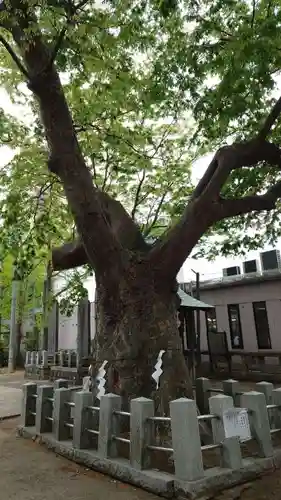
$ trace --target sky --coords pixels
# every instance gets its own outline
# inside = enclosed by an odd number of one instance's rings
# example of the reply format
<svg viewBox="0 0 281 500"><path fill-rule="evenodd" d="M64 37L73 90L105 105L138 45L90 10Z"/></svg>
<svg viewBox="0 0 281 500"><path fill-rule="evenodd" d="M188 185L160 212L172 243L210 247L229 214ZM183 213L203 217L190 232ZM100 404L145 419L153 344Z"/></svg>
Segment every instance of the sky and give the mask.
<svg viewBox="0 0 281 500"><path fill-rule="evenodd" d="M187 259L178 276L178 282L188 282L194 280L195 276L193 271L200 272L200 281L222 277L222 269L226 267L237 265L241 265L242 261L248 259L253 259L258 258L259 252L255 251L241 257L239 255L236 259L222 258L218 258L214 261L211 262L205 259ZM8 95L5 90L0 88L0 105L4 110L6 112L14 116L25 120L29 118L27 109L23 106L15 105L11 102ZM192 180L195 182L199 180L202 176L210 162L213 156L213 153L209 153L195 162L194 161L192 172ZM0 146L0 168L11 160L13 156L13 151L7 146ZM277 248L281 248L281 240L277 243ZM269 246L261 250L273 249Z"/></svg>

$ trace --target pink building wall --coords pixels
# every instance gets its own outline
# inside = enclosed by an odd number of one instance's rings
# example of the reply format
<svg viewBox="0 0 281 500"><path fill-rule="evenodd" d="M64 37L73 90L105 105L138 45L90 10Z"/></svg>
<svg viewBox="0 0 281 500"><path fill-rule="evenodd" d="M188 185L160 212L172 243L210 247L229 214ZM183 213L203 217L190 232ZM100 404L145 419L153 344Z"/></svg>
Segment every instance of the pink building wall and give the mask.
<svg viewBox="0 0 281 500"><path fill-rule="evenodd" d="M230 284L226 287L208 289L204 289L204 282L200 292L200 299L204 302L216 306L217 326L219 331L226 331L229 348L231 349L230 331L227 305L232 304L239 304L241 325L244 345L244 350L253 352L258 351L255 323L252 302L265 301L266 305L270 332L272 350L276 350L281 351L281 280L270 281L234 286ZM201 312L201 349L204 350L208 349L207 342L205 313Z"/></svg>

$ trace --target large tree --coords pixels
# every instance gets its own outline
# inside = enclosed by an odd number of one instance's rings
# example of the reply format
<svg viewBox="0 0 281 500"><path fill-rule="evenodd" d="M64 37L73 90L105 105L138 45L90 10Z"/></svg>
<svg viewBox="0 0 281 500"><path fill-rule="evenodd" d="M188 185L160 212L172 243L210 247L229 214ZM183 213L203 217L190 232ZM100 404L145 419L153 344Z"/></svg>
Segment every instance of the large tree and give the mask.
<svg viewBox="0 0 281 500"><path fill-rule="evenodd" d="M174 1L123 2L59 1L6 0L0 4L1 14L0 22L6 35L1 36L2 43L24 76L37 104L43 131L38 128L43 150L47 141L49 175L60 180L80 238L53 252L53 267L58 270L86 264L95 270L98 304L98 321L94 352L96 367L107 359L119 378L121 393L125 398L155 395L160 406L165 409L168 400L191 392L177 326L176 276L182 265L202 236L221 221L247 213L274 210L281 193L280 169L281 157L278 143L268 139L279 116L281 101L276 101L270 112L265 109L271 101L272 75L281 66L278 39L280 8L278 2L256 4L254 9L244 2L181 2L178 7ZM166 155L157 155L163 140L156 147L151 136L151 127L161 127L168 117L179 124L185 106L187 118L195 119L196 132L190 138L190 150L196 145L198 154L230 137L232 144L220 147L194 191L187 187L186 204L176 221L177 209L173 212L169 226L152 245L147 242L136 220L139 190L134 191L134 204L130 215L121 203L102 188L96 167L105 162L105 170L122 172L115 182L120 183L130 200L132 178L139 176L139 187L145 180L148 165L143 162L149 157L149 182L154 178L155 169L162 160L162 182L169 180L164 190L176 181L181 155L166 165ZM158 392L151 377L152 367L161 349L165 350L163 374ZM250 175L259 178L243 190L235 178L238 172L242 177ZM84 150L85 137L92 132L97 139L93 154ZM175 149L183 147L178 127L173 137L170 129L170 153L174 141ZM74 88L77 106L71 112L67 102ZM101 83L107 89L108 103L100 100ZM155 183L154 198L160 199L159 180ZM91 103L92 114L88 117L85 94ZM140 212L139 219L148 218L145 210ZM59 72L64 72L65 86L62 85ZM136 138L143 150L140 156L136 145ZM129 162L128 148L135 161ZM148 151L152 141L155 153ZM122 147L127 164L123 164ZM140 157L139 170L135 155Z"/></svg>

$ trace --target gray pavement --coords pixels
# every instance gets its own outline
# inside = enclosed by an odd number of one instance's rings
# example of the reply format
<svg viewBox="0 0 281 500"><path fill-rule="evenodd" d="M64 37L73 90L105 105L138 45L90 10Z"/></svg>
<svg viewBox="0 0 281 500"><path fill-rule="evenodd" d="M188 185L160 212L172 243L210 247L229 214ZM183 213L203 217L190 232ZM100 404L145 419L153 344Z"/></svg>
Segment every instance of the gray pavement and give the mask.
<svg viewBox="0 0 281 500"><path fill-rule="evenodd" d="M111 500L160 500L158 497L115 480L96 472L87 469L56 455L37 443L21 438L17 438L15 428L19 419L0 421L0 497L4 500Z"/></svg>
<svg viewBox="0 0 281 500"><path fill-rule="evenodd" d="M0 375L0 420L6 418L10 417L14 415L19 415L21 410L22 391L21 388L24 382L24 376L23 372L17 372L13 374L8 374L3 371Z"/></svg>

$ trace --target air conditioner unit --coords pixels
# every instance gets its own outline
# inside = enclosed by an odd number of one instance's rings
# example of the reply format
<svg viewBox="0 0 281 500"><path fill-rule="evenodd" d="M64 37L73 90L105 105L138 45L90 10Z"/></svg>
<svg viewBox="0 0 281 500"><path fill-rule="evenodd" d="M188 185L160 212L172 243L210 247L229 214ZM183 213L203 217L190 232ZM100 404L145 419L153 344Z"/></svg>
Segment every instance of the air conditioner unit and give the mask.
<svg viewBox="0 0 281 500"><path fill-rule="evenodd" d="M227 277L231 276L240 275L241 273L240 267L238 266L234 266L232 267L224 268L223 271L223 277Z"/></svg>
<svg viewBox="0 0 281 500"><path fill-rule="evenodd" d="M270 250L272 251L267 251L260 253L261 265L262 271L279 270L281 266L280 251L278 250Z"/></svg>
<svg viewBox="0 0 281 500"><path fill-rule="evenodd" d="M260 270L260 265L258 260L257 259L245 261L242 264L244 274L255 273L259 272Z"/></svg>

